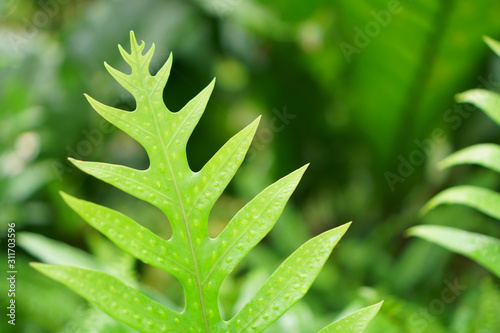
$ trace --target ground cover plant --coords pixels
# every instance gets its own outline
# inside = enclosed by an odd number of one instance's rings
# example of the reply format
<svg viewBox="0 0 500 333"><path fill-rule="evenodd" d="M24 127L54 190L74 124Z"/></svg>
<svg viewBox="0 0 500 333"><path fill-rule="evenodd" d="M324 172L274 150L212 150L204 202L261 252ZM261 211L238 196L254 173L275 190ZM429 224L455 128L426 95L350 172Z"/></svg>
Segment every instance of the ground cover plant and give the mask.
<svg viewBox="0 0 500 333"><path fill-rule="evenodd" d="M210 211L244 159L258 124L258 119L234 136L196 173L190 169L186 153L186 143L204 111L214 85L214 81L177 113L169 111L163 101L163 91L169 76L172 64L172 56L153 77L150 73L150 64L154 51L154 45L144 53L145 43L138 43L132 31L130 37L131 53L119 47L121 54L133 71L127 75L106 64L106 68L114 78L134 96L137 104L136 109L130 112L107 106L87 96L91 105L99 114L139 142L146 150L150 159L150 167L144 171L118 165L71 160L79 169L161 209L171 223L173 234L170 239L164 240L128 217L114 210L61 193L66 203L88 223L98 230L124 251L146 263L166 271L181 281L185 294L185 308L179 313L154 301L119 279L101 271L72 266L34 263L32 267L53 279L66 285L111 316L142 332L261 332L304 296L335 246L351 224L346 224L323 233L308 241L285 260L257 292L236 315L227 321L222 319L219 309L219 290L225 278L251 249L258 244L274 225L307 167L302 167L269 186L240 210L216 238L210 238L206 232ZM381 306L380 303L354 313L324 328L321 332L362 332Z"/></svg>

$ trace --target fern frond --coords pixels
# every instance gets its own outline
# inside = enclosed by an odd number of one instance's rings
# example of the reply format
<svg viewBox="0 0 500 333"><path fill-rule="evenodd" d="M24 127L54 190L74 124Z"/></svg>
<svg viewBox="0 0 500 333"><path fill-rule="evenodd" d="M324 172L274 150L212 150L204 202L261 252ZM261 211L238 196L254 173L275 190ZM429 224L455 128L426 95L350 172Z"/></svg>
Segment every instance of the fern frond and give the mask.
<svg viewBox="0 0 500 333"><path fill-rule="evenodd" d="M422 238L473 259L500 277L500 240L495 238L448 227L425 225L413 227L407 231L409 235ZM493 218L500 220L500 194L492 190L475 186L463 185L449 188L439 193L428 201L421 211L425 213L441 204L459 204L473 208ZM500 146L496 144L478 144L454 153L441 162L441 167L445 168L463 164L476 164L500 173ZM473 89L457 95L456 100L460 102L473 104L482 110L495 122L500 126L500 95L491 91L480 89ZM485 36L486 43L500 56L500 43Z"/></svg>
<svg viewBox="0 0 500 333"><path fill-rule="evenodd" d="M196 173L190 169L186 153L187 142L203 113L214 86L215 80L177 112L170 112L163 101L163 92L172 64L172 55L155 76L150 74L149 67L154 51L154 45L144 54L145 42L139 44L131 31L131 53L119 46L119 51L132 70L130 75L123 73L106 64L106 68L116 81L129 91L136 100L136 109L130 112L107 106L86 95L87 100L100 115L132 137L144 147L149 157L150 165L145 171L119 165L71 160L81 170L161 209L172 225L172 237L166 240L156 235L136 221L115 210L61 193L66 203L88 223L107 237L125 252L147 264L157 267L175 276L181 283L185 292L185 307L182 312L176 312L154 301L120 280L100 271L60 265L32 264L38 271L66 285L113 317L143 332L261 332L284 313L306 293L337 243L348 229L349 224L330 230L308 241L288 258L235 317L226 322L220 317L218 300L219 290L224 280L249 251L259 243L275 224L307 167L302 167L274 183L264 190L239 211L216 239L208 237L207 226L210 211L241 165L258 126L259 118L235 135ZM371 320L372 312L365 319Z"/></svg>

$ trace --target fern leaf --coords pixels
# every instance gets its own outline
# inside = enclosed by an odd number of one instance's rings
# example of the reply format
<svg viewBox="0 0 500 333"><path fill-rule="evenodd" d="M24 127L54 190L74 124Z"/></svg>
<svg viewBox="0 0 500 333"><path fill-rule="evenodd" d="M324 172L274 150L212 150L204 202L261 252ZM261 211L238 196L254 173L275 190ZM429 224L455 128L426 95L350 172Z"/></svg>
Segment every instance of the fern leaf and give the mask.
<svg viewBox="0 0 500 333"><path fill-rule="evenodd" d="M156 235L136 221L112 209L62 194L67 204L89 224L106 236L125 252L140 260L170 273L180 281L185 291L185 309L180 313L167 308L113 277L98 271L67 266L34 264L35 269L69 287L113 317L143 332L261 332L286 311L306 293L333 249L348 228L347 224L323 233L302 246L283 263L242 310L232 319L227 322L222 319L219 312L218 295L222 282L243 258L273 227L307 167L302 167L268 187L240 210L216 239L208 238L207 225L210 211L242 163L259 123L257 119L234 136L196 173L189 168L186 152L187 142L204 111L214 86L215 80L177 112L169 111L163 101L163 92L172 66L172 55L154 77L150 74L149 67L154 51L154 44L144 55L145 43L138 44L132 31L130 54L119 45L119 51L132 70L130 74L123 73L106 64L106 68L115 79L132 94L136 101L136 110L129 112L107 106L86 95L89 103L100 115L135 139L145 148L150 160L149 169L141 170L119 165L71 160L81 170L159 208L164 212L172 226L172 238L165 240Z"/></svg>
<svg viewBox="0 0 500 333"><path fill-rule="evenodd" d="M124 251L146 263L164 270L179 278L181 270L192 275L191 271L175 258L175 251L170 243L164 240L128 217L120 213L108 208L82 200L77 199L67 194L62 193L63 198L70 207L81 216L84 220L111 240Z"/></svg>
<svg viewBox="0 0 500 333"><path fill-rule="evenodd" d="M454 228L448 227L429 225L423 225L411 228L407 231L408 235L422 238L434 243L442 246L450 250L468 257L479 263L491 271L500 278L500 240L495 238Z"/></svg>
<svg viewBox="0 0 500 333"><path fill-rule="evenodd" d="M458 165L467 164L474 164L483 166L499 173L500 173L500 146L495 144L477 144L463 149L452 154L439 163L440 168L447 168Z"/></svg>
<svg viewBox="0 0 500 333"><path fill-rule="evenodd" d="M378 303L370 306L359 310L338 320L317 333L335 333L339 332L346 333L362 333L381 308L383 301Z"/></svg>
<svg viewBox="0 0 500 333"><path fill-rule="evenodd" d="M347 230L350 224L349 223L321 234L310 240L303 245L284 261L280 266L264 284L250 301L229 321L228 326L224 325L224 331L233 332L250 332L261 331L276 320L294 304L303 297L316 277L334 247Z"/></svg>
<svg viewBox="0 0 500 333"><path fill-rule="evenodd" d="M471 207L487 215L500 220L500 194L494 191L484 188L466 185L456 186L445 190L439 193L430 200L422 209L422 213L425 213L439 205L446 204L459 204Z"/></svg>
<svg viewBox="0 0 500 333"><path fill-rule="evenodd" d="M145 296L141 293L125 284L119 280L107 274L97 271L68 266L53 265L45 264L30 264L34 268L55 280L61 282L80 295L98 306L105 312L111 316L143 332L149 332L153 333L162 332L183 332L179 328L185 320L182 315L171 310Z"/></svg>
<svg viewBox="0 0 500 333"><path fill-rule="evenodd" d="M481 109L494 121L500 126L500 95L494 92L482 89L472 89L457 95L456 96L457 102L464 103L470 103Z"/></svg>

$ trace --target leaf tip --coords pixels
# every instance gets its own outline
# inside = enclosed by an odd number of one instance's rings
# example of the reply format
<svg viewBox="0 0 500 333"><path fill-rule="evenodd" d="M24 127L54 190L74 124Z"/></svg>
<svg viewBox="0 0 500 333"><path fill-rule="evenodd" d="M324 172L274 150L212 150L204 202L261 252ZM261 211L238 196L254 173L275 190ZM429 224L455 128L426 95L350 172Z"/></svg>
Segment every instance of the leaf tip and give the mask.
<svg viewBox="0 0 500 333"><path fill-rule="evenodd" d="M262 115L260 115L249 125L247 126L250 128L255 132L257 128L258 127L262 117Z"/></svg>
<svg viewBox="0 0 500 333"><path fill-rule="evenodd" d="M62 198L66 204L70 207L74 209L75 204L80 200L62 191L59 191L59 193Z"/></svg>
<svg viewBox="0 0 500 333"><path fill-rule="evenodd" d="M341 227L345 227L346 229L346 230L350 227L353 222L351 221L348 222L340 226Z"/></svg>
<svg viewBox="0 0 500 333"><path fill-rule="evenodd" d="M449 167L450 166L448 162L448 159L446 158L441 161L437 163L437 167L439 170L443 170Z"/></svg>
<svg viewBox="0 0 500 333"><path fill-rule="evenodd" d="M466 101L465 96L464 97L465 93L463 92L461 93L455 94L455 101L458 103L462 103Z"/></svg>
<svg viewBox="0 0 500 333"><path fill-rule="evenodd" d="M46 274L50 268L50 265L42 263L36 262L30 262L29 265L32 268L41 273L42 273Z"/></svg>
<svg viewBox="0 0 500 333"><path fill-rule="evenodd" d="M61 197L66 201L66 199L71 197L70 195L65 192L61 190L58 192Z"/></svg>
<svg viewBox="0 0 500 333"><path fill-rule="evenodd" d="M379 311L383 305L384 301L385 300L381 300L381 301L370 306L367 308L370 308L374 310L373 313L374 315L379 312Z"/></svg>
<svg viewBox="0 0 500 333"><path fill-rule="evenodd" d="M133 45L137 45L138 47L138 44L136 38L135 33L132 29L130 32L130 38L131 46Z"/></svg>
<svg viewBox="0 0 500 333"><path fill-rule="evenodd" d="M485 43L492 49L496 48L495 47L495 44L498 43L496 40L486 35L482 35L482 38Z"/></svg>
<svg viewBox="0 0 500 333"><path fill-rule="evenodd" d="M84 96L91 105L94 100L91 96L86 93L83 94Z"/></svg>
<svg viewBox="0 0 500 333"><path fill-rule="evenodd" d="M347 231L351 225L353 221L349 221L351 222L346 223L328 231L326 231L332 234L332 238L338 237L338 239L339 239L344 236Z"/></svg>
<svg viewBox="0 0 500 333"><path fill-rule="evenodd" d="M80 161L75 159L76 158L70 157L66 158L74 165L77 166Z"/></svg>
<svg viewBox="0 0 500 333"><path fill-rule="evenodd" d="M432 208L433 207L432 200L432 199L424 205L420 210L418 214L419 214L420 217L422 217L428 213Z"/></svg>
<svg viewBox="0 0 500 333"><path fill-rule="evenodd" d="M417 237L418 235L418 230L419 226L415 226L408 229L404 232L405 237Z"/></svg>

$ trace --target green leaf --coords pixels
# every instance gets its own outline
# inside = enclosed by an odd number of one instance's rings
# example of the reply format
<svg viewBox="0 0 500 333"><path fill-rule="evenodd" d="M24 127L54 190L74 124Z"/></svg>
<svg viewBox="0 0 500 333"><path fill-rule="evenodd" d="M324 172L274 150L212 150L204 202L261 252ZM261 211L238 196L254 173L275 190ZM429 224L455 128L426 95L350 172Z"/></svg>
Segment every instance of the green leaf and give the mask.
<svg viewBox="0 0 500 333"><path fill-rule="evenodd" d="M102 270L103 266L91 255L84 251L69 245L46 237L38 234L27 232L20 232L17 236L18 243L25 251L47 263L62 265L70 265L85 268Z"/></svg>
<svg viewBox="0 0 500 333"><path fill-rule="evenodd" d="M495 144L477 144L461 150L452 154L439 163L440 168L447 168L458 165L465 164L477 164L500 173L500 146Z"/></svg>
<svg viewBox="0 0 500 333"><path fill-rule="evenodd" d="M494 52L499 56L500 56L500 42L497 41L487 36L483 36L483 39Z"/></svg>
<svg viewBox="0 0 500 333"><path fill-rule="evenodd" d="M481 109L494 121L500 126L500 95L494 92L482 89L473 89L456 95L457 102L470 103Z"/></svg>
<svg viewBox="0 0 500 333"><path fill-rule="evenodd" d="M177 260L175 251L170 243L164 240L128 217L109 208L78 199L64 193L60 193L66 202L66 203L88 223L105 235L119 247L126 252L144 262L164 270L175 276L180 277L182 272L192 274L194 273Z"/></svg>
<svg viewBox="0 0 500 333"><path fill-rule="evenodd" d="M62 283L80 295L98 306L105 312L111 316L143 332L149 332L153 333L162 332L183 332L179 327L185 319L179 314L150 299L134 289L126 285L119 280L104 273L98 271L83 269L75 267L32 263L31 266L37 270L53 279Z"/></svg>
<svg viewBox="0 0 500 333"><path fill-rule="evenodd" d="M349 223L319 235L304 244L282 263L256 294L227 324L222 325L222 331L237 332L249 332L262 331L276 320L293 305L304 296L324 264L334 247L347 230L350 224Z"/></svg>
<svg viewBox="0 0 500 333"><path fill-rule="evenodd" d="M364 332L369 323L373 319L380 309L383 303L384 302L380 302L373 305L359 310L336 321L330 325L318 332L319 333L335 333L339 332L346 333L360 333Z"/></svg>
<svg viewBox="0 0 500 333"><path fill-rule="evenodd" d="M439 205L446 204L460 204L474 208L481 212L494 218L500 220L500 194L489 189L473 186L464 185L452 187L441 192L428 201L426 205L422 209L422 213L424 214Z"/></svg>
<svg viewBox="0 0 500 333"><path fill-rule="evenodd" d="M115 210L61 193L67 204L89 224L103 234L124 251L142 261L170 273L180 281L185 291L185 307L180 313L167 308L113 277L101 272L73 267L35 264L35 268L44 274L66 285L113 317L143 332L177 331L182 332L213 332L244 331L261 332L286 311L304 295L318 274L336 244L347 230L348 224L326 232L307 242L288 258L269 279L240 313L228 322L221 319L218 299L220 287L225 279L248 252L260 242L275 224L307 167L303 167L282 178L264 190L240 210L216 239L208 237L207 227L210 211L241 165L258 126L259 118L235 135L196 173L190 169L185 148L190 136L202 115L214 86L215 80L178 112L170 112L163 102L163 92L172 66L172 55L155 76L150 75L149 68L155 45L143 55L145 43L138 44L131 31L131 53L118 46L122 56L132 69L131 74L125 74L105 64L110 74L134 96L137 108L130 112L107 106L87 96L89 103L99 114L132 137L144 147L149 157L150 165L145 171L124 166L70 159L81 170L159 208L166 216L172 227L172 237L166 241L137 222Z"/></svg>
<svg viewBox="0 0 500 333"><path fill-rule="evenodd" d="M460 230L455 228L431 225L422 225L411 228L407 231L408 235L419 237L444 247L450 250L468 257L482 265L499 277L500 277L500 240L495 238L475 233Z"/></svg>
<svg viewBox="0 0 500 333"><path fill-rule="evenodd" d="M212 268L204 278L204 282L221 283L224 279L250 250L269 232L276 222L284 208L285 204L300 180L307 167L308 166L304 166L273 184L264 190L238 212L221 233L214 241L214 246L217 250L212 256L213 264Z"/></svg>

